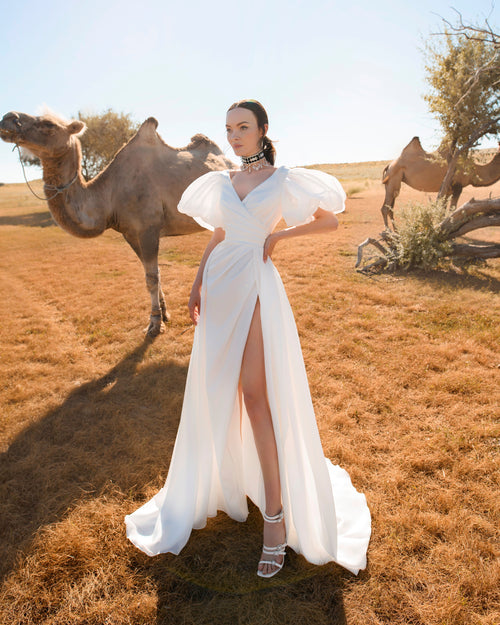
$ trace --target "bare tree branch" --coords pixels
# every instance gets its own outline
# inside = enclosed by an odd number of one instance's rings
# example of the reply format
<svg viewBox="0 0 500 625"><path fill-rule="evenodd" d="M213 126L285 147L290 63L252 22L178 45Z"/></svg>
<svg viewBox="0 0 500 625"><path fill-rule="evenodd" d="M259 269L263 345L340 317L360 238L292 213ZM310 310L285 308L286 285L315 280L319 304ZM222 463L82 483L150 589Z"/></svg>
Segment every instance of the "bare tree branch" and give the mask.
<svg viewBox="0 0 500 625"><path fill-rule="evenodd" d="M449 7L459 15L460 25L456 26L450 23L447 19L436 13L433 13L441 18L451 29L453 31L464 36L470 40L479 40L483 41L485 37L476 37L468 33L470 32L485 35L491 38L491 43L496 47L500 47L500 36L492 30L487 18L485 18L485 23L488 28L481 28L468 24L464 24L461 13L453 7ZM432 33L430 34L447 34L446 32Z"/></svg>

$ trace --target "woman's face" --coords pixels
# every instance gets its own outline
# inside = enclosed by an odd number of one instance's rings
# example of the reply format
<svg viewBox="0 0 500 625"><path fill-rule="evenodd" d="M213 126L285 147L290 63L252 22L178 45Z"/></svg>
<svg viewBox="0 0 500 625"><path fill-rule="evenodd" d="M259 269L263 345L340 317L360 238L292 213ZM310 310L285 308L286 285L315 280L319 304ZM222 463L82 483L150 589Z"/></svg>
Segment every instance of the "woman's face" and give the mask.
<svg viewBox="0 0 500 625"><path fill-rule="evenodd" d="M264 133L258 128L257 119L254 113L249 109L237 107L227 112L226 123L227 139L237 156L249 156L255 154L260 148L260 140ZM267 134L267 124L265 124L265 131Z"/></svg>

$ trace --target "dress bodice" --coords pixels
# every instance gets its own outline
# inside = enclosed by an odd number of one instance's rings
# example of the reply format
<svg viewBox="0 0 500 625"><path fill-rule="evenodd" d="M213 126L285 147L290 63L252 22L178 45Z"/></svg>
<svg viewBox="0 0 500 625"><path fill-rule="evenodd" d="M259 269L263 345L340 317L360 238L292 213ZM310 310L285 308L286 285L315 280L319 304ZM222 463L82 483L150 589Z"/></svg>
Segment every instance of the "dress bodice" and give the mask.
<svg viewBox="0 0 500 625"><path fill-rule="evenodd" d="M281 189L280 179L285 175L284 166L276 169L268 178L248 192L242 201L238 195L233 185L229 170L221 171L221 189L220 206L224 222L225 240L259 245L263 244L266 238L275 228L281 217L280 193Z"/></svg>

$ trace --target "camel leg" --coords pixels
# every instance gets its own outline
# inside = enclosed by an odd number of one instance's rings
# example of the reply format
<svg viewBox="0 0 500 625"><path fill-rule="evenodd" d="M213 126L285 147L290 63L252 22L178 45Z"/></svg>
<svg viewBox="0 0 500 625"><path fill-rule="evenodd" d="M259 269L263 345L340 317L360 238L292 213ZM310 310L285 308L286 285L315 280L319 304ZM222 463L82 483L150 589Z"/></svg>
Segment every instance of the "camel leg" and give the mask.
<svg viewBox="0 0 500 625"><path fill-rule="evenodd" d="M140 247L139 242L131 235L127 233L122 233L122 234L127 242L131 247L138 257L142 264L142 259Z"/></svg>
<svg viewBox="0 0 500 625"><path fill-rule="evenodd" d="M170 320L170 314L168 310L167 310L165 297L161 285L161 272L158 266L158 284L159 300L162 316L162 321L166 323Z"/></svg>
<svg viewBox="0 0 500 625"><path fill-rule="evenodd" d="M159 281L158 285L159 289L159 293L160 305L162 313L162 319L165 323L169 321L170 319L170 315L166 307L166 302L164 294L162 290L161 283L160 270L158 271L159 277Z"/></svg>
<svg viewBox="0 0 500 625"><path fill-rule="evenodd" d="M394 215L393 211L395 199L396 196L393 196L391 200L386 191L386 198L382 207L381 210L384 222L385 228L388 229L388 216L390 217L393 229L396 230L394 219Z"/></svg>
<svg viewBox="0 0 500 625"><path fill-rule="evenodd" d="M128 233L122 233L126 241L127 241L134 251L143 265L147 274L147 270L144 263L141 246L135 235ZM170 319L170 315L166 308L165 298L161 287L160 272L158 267L157 275L158 277L158 291L159 303L161 311L161 318L164 322L168 322ZM148 332L151 326L151 322L147 329ZM152 304L152 313L154 310L154 304ZM148 283L147 285L148 289L151 293ZM160 322L160 332L162 327ZM147 282L147 275L146 276L146 284Z"/></svg>
<svg viewBox="0 0 500 625"><path fill-rule="evenodd" d="M381 210L384 222L385 228L388 228L388 216L390 217L393 229L396 230L393 211L395 200L398 195L399 195L400 191L403 174L402 170L394 174L384 182L385 186L385 199Z"/></svg>
<svg viewBox="0 0 500 625"><path fill-rule="evenodd" d="M458 183L452 185L452 196L450 206L450 210L453 211L457 206L458 200L461 194L462 190L462 185Z"/></svg>
<svg viewBox="0 0 500 625"><path fill-rule="evenodd" d="M139 234L139 240L143 266L145 271L146 281L146 285L151 297L151 307L150 322L146 331L149 336L156 336L165 330L163 319L169 318L160 284L160 271L158 265L159 237L159 229L155 228L149 228ZM163 308L160 301L163 300Z"/></svg>

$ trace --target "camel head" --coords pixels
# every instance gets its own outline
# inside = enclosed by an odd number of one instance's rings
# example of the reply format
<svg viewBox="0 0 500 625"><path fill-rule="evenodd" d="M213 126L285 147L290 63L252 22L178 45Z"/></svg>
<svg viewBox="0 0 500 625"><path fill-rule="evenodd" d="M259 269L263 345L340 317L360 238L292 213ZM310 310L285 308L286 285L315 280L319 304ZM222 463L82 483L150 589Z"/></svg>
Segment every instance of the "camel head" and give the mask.
<svg viewBox="0 0 500 625"><path fill-rule="evenodd" d="M78 120L66 121L51 113L47 113L39 117L11 111L4 115L0 123L0 137L4 142L15 143L31 152L42 160L60 156L65 153L73 140L73 136L82 133L86 127L84 123Z"/></svg>

